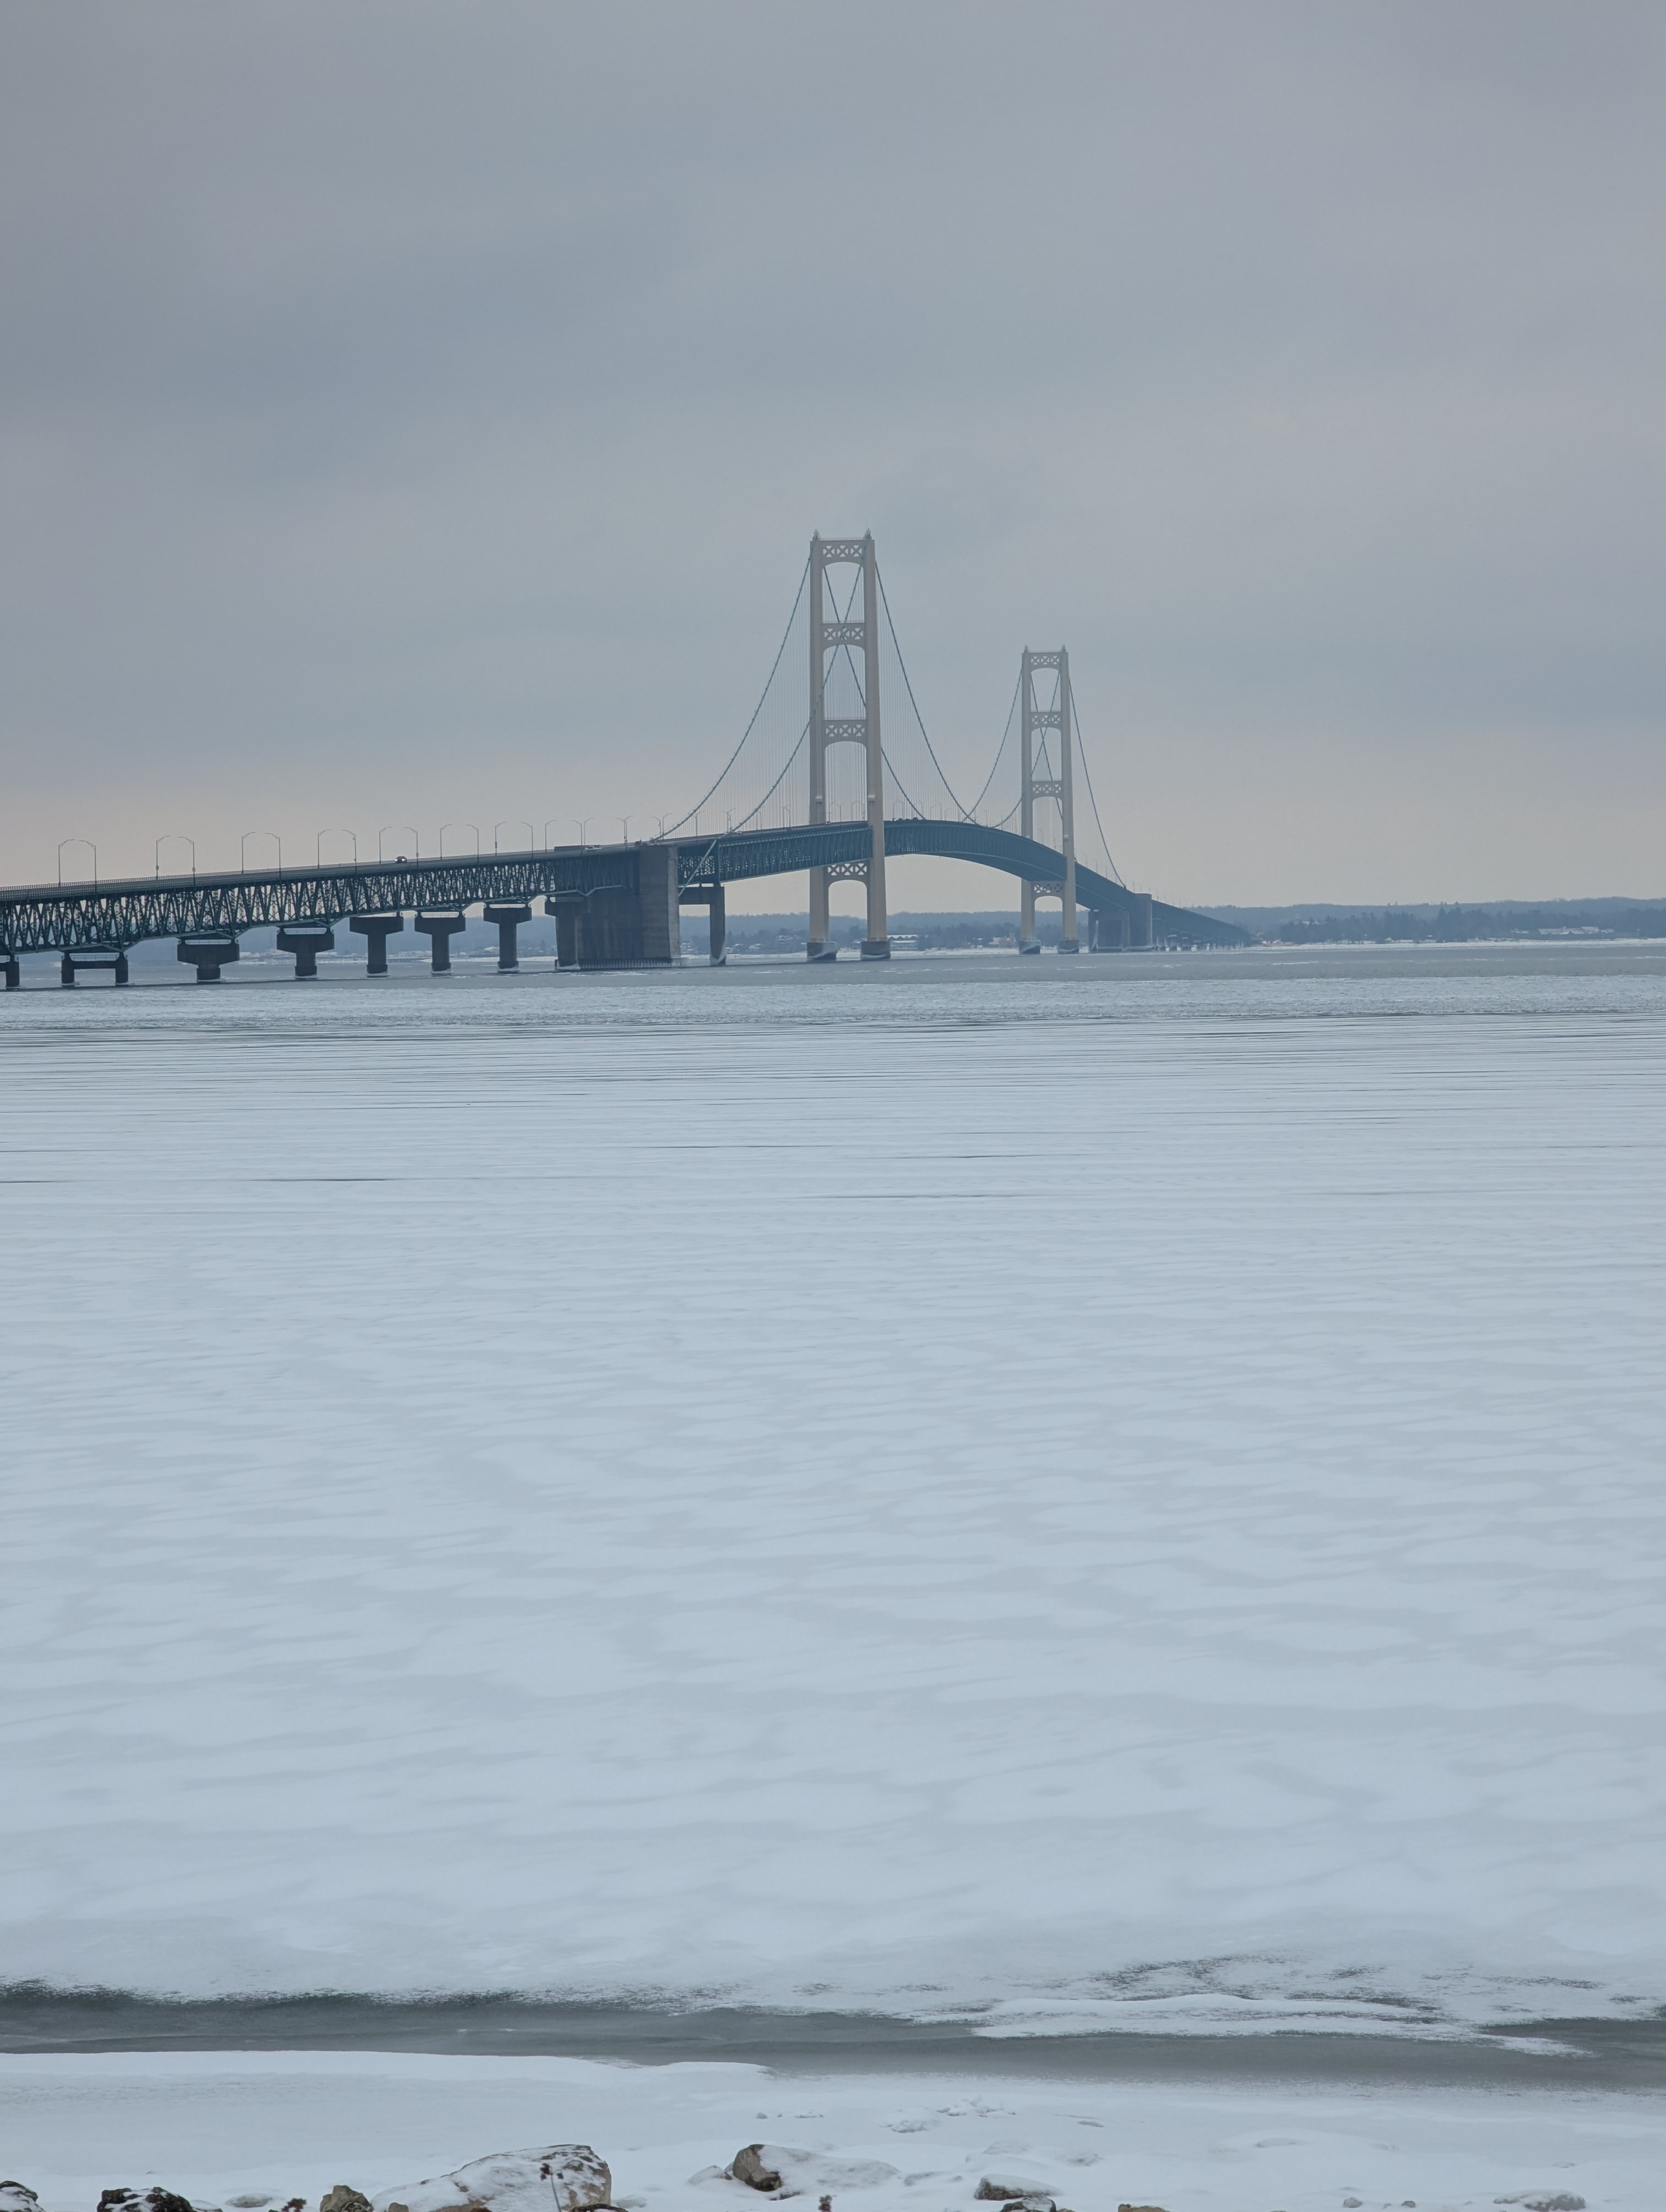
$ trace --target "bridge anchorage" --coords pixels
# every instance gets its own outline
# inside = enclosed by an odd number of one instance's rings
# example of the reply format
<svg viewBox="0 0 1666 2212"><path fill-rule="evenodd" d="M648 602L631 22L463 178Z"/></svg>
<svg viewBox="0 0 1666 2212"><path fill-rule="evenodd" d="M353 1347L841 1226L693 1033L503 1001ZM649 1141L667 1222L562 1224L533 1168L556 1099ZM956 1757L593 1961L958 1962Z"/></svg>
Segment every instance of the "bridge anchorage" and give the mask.
<svg viewBox="0 0 1666 2212"><path fill-rule="evenodd" d="M1100 848L1104 842L1080 738L1067 651L1024 651L1012 712L984 787L969 808L951 786L919 711L897 639L871 535L839 538L814 535L788 627L758 706L721 773L690 811L655 840L440 860L368 862L0 890L0 965L8 991L21 988L23 956L55 953L64 988L94 969L125 985L131 946L170 937L199 982L219 982L248 931L277 926L278 950L294 957L295 980L313 980L343 922L365 943L368 975L388 974L388 939L410 927L429 940L431 971L449 971L452 940L475 909L498 929L500 973L519 969L518 933L539 900L556 926L556 969L669 966L681 961L681 908L708 909L710 962L724 963L727 885L792 872L809 878L808 960L834 960L830 887L848 879L865 887L864 961L889 959L886 863L905 854L936 855L1003 872L1018 879L1018 952L1037 953L1036 901L1061 900L1061 954L1079 953L1079 909L1089 911L1092 951L1237 945L1248 933L1127 888L1104 850L1103 872L1085 864L1079 851L1076 791L1079 771Z"/></svg>

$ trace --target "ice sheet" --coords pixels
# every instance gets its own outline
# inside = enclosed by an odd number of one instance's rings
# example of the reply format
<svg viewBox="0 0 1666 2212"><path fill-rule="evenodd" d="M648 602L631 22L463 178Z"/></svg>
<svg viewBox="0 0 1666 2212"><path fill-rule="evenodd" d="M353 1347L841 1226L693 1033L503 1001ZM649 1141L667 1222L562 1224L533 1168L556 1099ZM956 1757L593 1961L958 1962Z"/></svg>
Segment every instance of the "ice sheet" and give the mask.
<svg viewBox="0 0 1666 2212"><path fill-rule="evenodd" d="M1561 1012L1521 1012L1521 978L1469 979L1470 1012L1375 1019L1330 993L1324 1021L1184 1012L1123 1022L1080 994L936 987L674 992L680 979L613 981L555 1006L561 986L30 993L3 1006L6 1626L0 1957L5 1977L162 1989L629 1989L939 2012L991 2003L990 2028L1406 2024L1631 2010L1666 2001L1660 1296L1666 1240L1666 1031L1660 981L1554 976Z"/></svg>

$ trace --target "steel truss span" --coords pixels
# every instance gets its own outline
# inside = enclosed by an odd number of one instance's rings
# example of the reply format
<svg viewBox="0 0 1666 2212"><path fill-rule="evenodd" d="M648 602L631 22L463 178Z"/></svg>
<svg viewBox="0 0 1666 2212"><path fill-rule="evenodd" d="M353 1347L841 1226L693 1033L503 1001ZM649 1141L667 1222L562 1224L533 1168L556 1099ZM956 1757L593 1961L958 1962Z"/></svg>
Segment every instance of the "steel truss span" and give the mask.
<svg viewBox="0 0 1666 2212"><path fill-rule="evenodd" d="M534 896L581 902L599 892L633 892L636 888L635 848L579 848L474 859L134 880L0 891L0 957L51 951L119 951L148 939L230 938L263 926L309 924L325 927L357 916L459 912L482 902L523 903Z"/></svg>
<svg viewBox="0 0 1666 2212"><path fill-rule="evenodd" d="M525 904L536 896L581 911L599 896L641 895L644 855L662 856L668 848L656 842L428 862L122 881L0 890L0 958L40 953L117 954L149 939L231 940L253 928L308 924L323 928L356 917L456 914L482 904ZM733 833L675 842L677 890L684 903L727 884L822 867L842 870L868 862L870 826L855 822ZM886 821L883 835L888 856L927 855L964 860L1037 885L1056 884L1061 856L1050 847L982 824L903 817ZM1187 946L1228 946L1247 942L1247 933L1211 918L1153 901L1149 909L1154 941ZM1077 900L1094 913L1116 915L1139 910L1140 896L1077 863Z"/></svg>

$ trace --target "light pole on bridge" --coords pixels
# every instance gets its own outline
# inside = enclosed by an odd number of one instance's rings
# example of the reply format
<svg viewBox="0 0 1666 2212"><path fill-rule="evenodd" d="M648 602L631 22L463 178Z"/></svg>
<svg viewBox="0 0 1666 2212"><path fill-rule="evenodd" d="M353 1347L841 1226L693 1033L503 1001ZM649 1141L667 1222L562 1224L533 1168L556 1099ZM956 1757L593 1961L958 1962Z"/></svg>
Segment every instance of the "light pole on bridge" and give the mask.
<svg viewBox="0 0 1666 2212"><path fill-rule="evenodd" d="M274 843L277 853L277 873L282 875L282 849L281 840L276 832L258 830L243 833L240 842L240 872L246 873L246 844L252 837L270 837Z"/></svg>
<svg viewBox="0 0 1666 2212"><path fill-rule="evenodd" d="M588 820L593 817L575 820L575 825L580 830L580 850L585 849Z"/></svg>
<svg viewBox="0 0 1666 2212"><path fill-rule="evenodd" d="M623 838L622 842L628 845L629 842L629 816L619 817L622 823Z"/></svg>
<svg viewBox="0 0 1666 2212"><path fill-rule="evenodd" d="M66 846L84 844L93 855L93 866L92 879L93 886L96 890L98 878L97 848L94 842L82 837L70 836L58 841L57 851L58 886L64 886L62 854Z"/></svg>
<svg viewBox="0 0 1666 2212"><path fill-rule="evenodd" d="M184 842L190 847L192 854L191 871L193 884L197 876L197 858L194 840L182 833L165 833L155 840L154 844L155 873L160 878L160 846L164 842Z"/></svg>
<svg viewBox="0 0 1666 2212"><path fill-rule="evenodd" d="M467 828L472 831L475 840L475 857L480 857L480 832L477 826L467 822L442 823L440 832L440 856L442 860L446 858L444 842L446 831L452 828Z"/></svg>
<svg viewBox="0 0 1666 2212"><path fill-rule="evenodd" d="M384 825L378 830L378 860L380 865L384 860L383 841L389 830L398 828L402 828L409 830L412 840L411 858L420 860L420 836L415 825ZM401 854L398 858L402 861L407 857Z"/></svg>
<svg viewBox="0 0 1666 2212"><path fill-rule="evenodd" d="M504 826L516 826L511 817L493 824L494 852L495 857L499 852L498 831ZM526 826L528 830L527 849L532 849L533 836L533 825L530 821L522 819L517 826Z"/></svg>
<svg viewBox="0 0 1666 2212"><path fill-rule="evenodd" d="M358 862L356 833L348 829L327 829L318 832L315 842L315 866L322 868L321 852L322 837L326 835L342 835L349 837L353 846L352 864L356 869Z"/></svg>

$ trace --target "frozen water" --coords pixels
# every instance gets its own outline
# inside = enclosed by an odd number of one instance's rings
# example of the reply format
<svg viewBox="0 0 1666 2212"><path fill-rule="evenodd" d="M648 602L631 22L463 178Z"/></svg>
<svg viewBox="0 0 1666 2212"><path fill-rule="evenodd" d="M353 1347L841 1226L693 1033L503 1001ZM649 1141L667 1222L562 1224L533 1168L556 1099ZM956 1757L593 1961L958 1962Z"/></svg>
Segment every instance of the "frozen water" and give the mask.
<svg viewBox="0 0 1666 2212"><path fill-rule="evenodd" d="M1637 2010L1666 2001L1662 1282L1666 1231L1666 986L1657 960L1626 965L1171 963L1143 982L1053 962L783 974L23 993L0 1004L5 1115L5 1768L0 1952L4 1977L193 1992L251 1989L632 1990L946 2013L985 2005L989 2032L1408 2026Z"/></svg>

